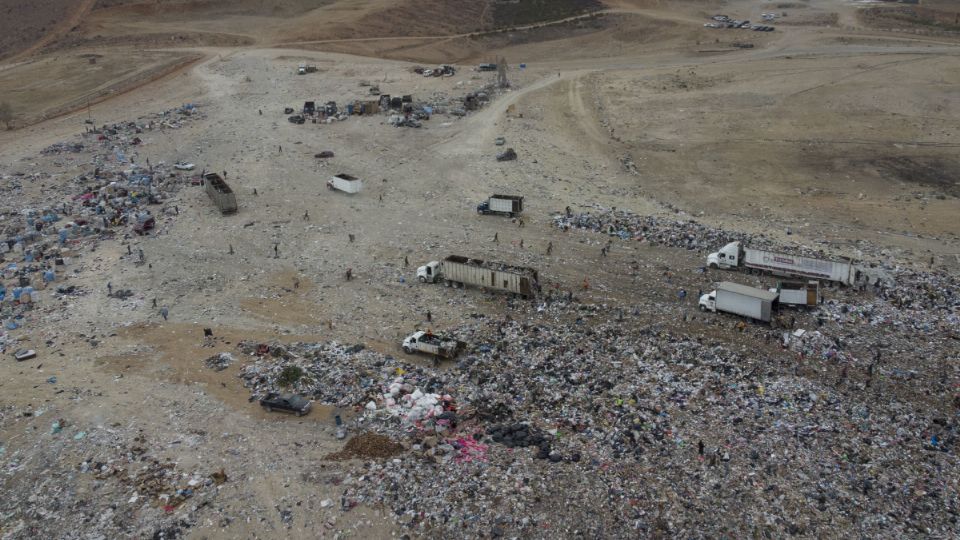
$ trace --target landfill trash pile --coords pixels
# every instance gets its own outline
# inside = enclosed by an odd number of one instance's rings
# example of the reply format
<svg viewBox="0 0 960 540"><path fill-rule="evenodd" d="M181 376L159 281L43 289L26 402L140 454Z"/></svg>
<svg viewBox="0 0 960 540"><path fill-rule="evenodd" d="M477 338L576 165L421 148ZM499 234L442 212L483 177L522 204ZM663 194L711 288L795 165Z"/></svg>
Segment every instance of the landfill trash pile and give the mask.
<svg viewBox="0 0 960 540"><path fill-rule="evenodd" d="M45 291L53 284L55 294L72 295L78 293L77 287L60 282L70 279L72 262L103 241L122 239L130 230L140 234L159 234L155 223L171 224L179 212L169 203L183 187L189 185L189 179L171 165L140 158L140 152L150 144L150 134L155 131L179 128L205 116L193 104L140 118L136 121L100 126L75 137L81 142L65 141L46 147L40 154L54 160L58 167L71 167L80 172L70 178L58 180L58 189L42 190L32 198L32 205L4 215L0 220L0 259L3 265L0 283L0 319L8 331L17 330L37 315L49 315L60 311L43 301ZM127 300L135 296L134 290L119 288L107 290L110 298ZM17 192L22 176L2 174L3 185ZM129 247L126 259L143 264L143 258ZM38 173L27 178L32 182L42 181L46 177Z"/></svg>
<svg viewBox="0 0 960 540"><path fill-rule="evenodd" d="M94 428L87 431L60 419L51 421L46 441L29 451L18 450L4 456L4 492L17 495L0 499L0 509L4 516L3 538L114 538L125 537L148 538L177 538L197 524L203 511L215 503L221 485L228 481L224 470L203 470L181 467L176 461L156 456L155 449L158 444L123 428ZM0 419L5 425L22 421L34 421L43 411L16 411L6 408L0 415ZM43 463L44 471L41 475L19 474L20 470Z"/></svg>
<svg viewBox="0 0 960 540"><path fill-rule="evenodd" d="M625 240L634 240L648 243L652 245L687 249L705 253L709 250L715 250L731 242L738 241L757 249L775 250L781 252L810 257L824 256L822 250L817 250L804 246L793 245L789 246L779 244L763 234L752 234L712 227L698 222L692 219L679 219L636 214L623 210L600 208L596 212L568 213L558 213L554 215L554 225L561 230L570 229L580 229L615 236ZM867 243L862 241L857 245L869 251L871 246ZM875 256L880 257L878 248Z"/></svg>
<svg viewBox="0 0 960 540"><path fill-rule="evenodd" d="M653 329L639 319L619 321L609 309L582 310L577 303L558 301L537 307L520 305L511 320L475 320L451 332L476 347L451 369L434 369L405 363L366 349L330 344L297 344L286 348L291 358L253 363L243 376L256 393L278 389L275 378L287 364L300 365L308 375L298 382L296 390L359 412L350 430L380 433L409 445L412 452L387 462L362 464L344 496L344 511L356 504L389 505L399 523L424 534L532 536L582 534L595 537L623 534L720 535L741 531L772 536L829 534L830 525L859 516L857 526L868 536L901 536L920 533L946 534L960 515L959 478L935 472L957 469L958 422L943 402L930 402L890 388L882 396L869 383L861 371L840 382L833 379L839 364L857 354L813 355L798 363L795 353L761 341L767 331L756 331L757 346L738 352L716 340ZM828 329L805 339L804 346L837 346ZM563 499L568 512L552 512ZM930 377L918 371L917 380L929 382ZM951 380L960 381L954 366Z"/></svg>
<svg viewBox="0 0 960 540"><path fill-rule="evenodd" d="M216 371L222 371L228 368L235 360L233 356L228 352L223 352L207 358L204 362L207 367Z"/></svg>

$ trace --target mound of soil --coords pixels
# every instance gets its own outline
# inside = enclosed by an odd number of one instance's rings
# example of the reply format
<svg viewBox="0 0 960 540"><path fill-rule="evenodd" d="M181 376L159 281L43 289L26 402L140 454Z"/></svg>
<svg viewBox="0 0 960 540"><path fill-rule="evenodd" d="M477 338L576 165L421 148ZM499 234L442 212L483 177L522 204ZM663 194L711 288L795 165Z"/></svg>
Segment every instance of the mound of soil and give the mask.
<svg viewBox="0 0 960 540"><path fill-rule="evenodd" d="M350 439L341 451L329 454L324 459L337 461L355 459L387 459L404 451L403 446L386 436L365 432Z"/></svg>

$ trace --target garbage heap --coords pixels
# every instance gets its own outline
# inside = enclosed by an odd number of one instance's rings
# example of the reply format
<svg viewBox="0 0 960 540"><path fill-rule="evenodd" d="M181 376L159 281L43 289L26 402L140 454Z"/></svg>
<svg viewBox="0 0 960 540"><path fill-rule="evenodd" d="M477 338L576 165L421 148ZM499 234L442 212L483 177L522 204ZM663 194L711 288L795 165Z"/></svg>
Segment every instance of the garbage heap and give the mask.
<svg viewBox="0 0 960 540"><path fill-rule="evenodd" d="M91 426L86 431L61 419L50 418L49 430L34 447L0 452L4 457L4 488L7 493L18 493L22 496L0 498L0 509L3 513L3 538L180 538L203 519L210 519L210 509L216 502L222 486L229 480L224 470L184 467L172 459L160 457L168 444L147 438L135 428ZM39 423L44 410L15 410L11 407L0 411L0 423L5 428L15 428L18 423ZM189 447L199 443L199 435L180 441ZM42 466L36 474L23 474L22 468Z"/></svg>
<svg viewBox="0 0 960 540"><path fill-rule="evenodd" d="M800 245L784 245L763 234L753 234L708 226L691 219L681 219L658 216L640 215L628 211L599 207L595 212L561 212L554 215L554 225L560 229L580 229L615 236L622 239L646 242L652 245L688 249L704 253L718 249L731 242L739 241L748 246L758 249L774 250L806 257L826 257L824 250ZM882 250L861 239L858 243L858 249L879 258Z"/></svg>
<svg viewBox="0 0 960 540"><path fill-rule="evenodd" d="M24 324L48 287L69 277L68 266L84 251L98 242L136 234L150 234L161 218L170 224L179 210L168 201L192 179L163 161L154 163L139 157L149 143L148 134L157 130L176 129L203 116L193 104L143 117L135 121L92 128L72 140L53 144L42 151L43 158L62 168L79 172L64 180L46 173L2 172L2 189L11 201L23 194L25 183L35 184L55 179L55 187L32 190L30 205L0 213L0 318L7 332L15 331ZM55 294L78 294L83 292L63 283L54 289ZM16 341L7 337L2 342Z"/></svg>
<svg viewBox="0 0 960 540"><path fill-rule="evenodd" d="M585 310L575 302L558 301L535 307L519 305L508 321L476 317L451 333L473 346L453 367L434 369L355 346L332 344L294 344L279 355L263 354L240 374L255 396L278 390L293 390L356 412L349 431L379 433L404 444L410 450L391 459L354 461L340 501L344 513L359 504L388 507L398 523L415 534L460 537L594 537L631 538L650 536L823 536L850 529L869 537L950 536L960 516L957 409L943 400L924 398L923 392L902 392L883 377L885 392L877 393L860 372L843 380L833 378L840 359L814 356L798 364L795 353L761 341L736 348L719 339L650 328L643 317L620 318L603 307ZM279 376L289 364L302 368L304 375L291 385L279 385ZM911 359L917 366L916 391L935 379L923 361Z"/></svg>

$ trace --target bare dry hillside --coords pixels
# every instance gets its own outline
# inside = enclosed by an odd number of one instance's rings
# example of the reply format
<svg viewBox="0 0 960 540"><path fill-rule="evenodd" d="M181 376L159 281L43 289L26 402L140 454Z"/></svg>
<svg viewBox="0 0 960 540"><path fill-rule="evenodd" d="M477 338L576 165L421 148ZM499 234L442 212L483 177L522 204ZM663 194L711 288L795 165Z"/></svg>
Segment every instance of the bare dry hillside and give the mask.
<svg viewBox="0 0 960 540"><path fill-rule="evenodd" d="M21 52L51 33L70 18L73 13L83 2L78 2L71 0L36 0L28 2L4 2L0 9L0 58L5 58Z"/></svg>

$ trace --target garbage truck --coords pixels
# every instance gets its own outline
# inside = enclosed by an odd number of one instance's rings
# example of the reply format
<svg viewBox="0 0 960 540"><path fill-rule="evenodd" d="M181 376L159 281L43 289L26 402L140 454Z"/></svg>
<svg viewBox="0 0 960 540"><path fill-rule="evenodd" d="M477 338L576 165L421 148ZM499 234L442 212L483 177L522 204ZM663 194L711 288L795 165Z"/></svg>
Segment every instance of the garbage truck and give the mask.
<svg viewBox="0 0 960 540"><path fill-rule="evenodd" d="M512 195L500 195L494 194L488 198L488 200L483 202L477 206L477 212L484 215L491 214L498 214L513 217L519 214L523 211L523 197Z"/></svg>
<svg viewBox="0 0 960 540"><path fill-rule="evenodd" d="M208 173L204 176L205 186L205 191L216 206L224 215L237 212L237 203L235 194L223 179L216 173Z"/></svg>
<svg viewBox="0 0 960 540"><path fill-rule="evenodd" d="M454 358L465 345L465 343L452 338L434 334L429 331L417 331L410 335L403 341L402 346L403 351L408 354L412 354L415 352L420 352L444 358Z"/></svg>
<svg viewBox="0 0 960 540"><path fill-rule="evenodd" d="M447 286L462 287L469 285L484 287L494 290L503 291L526 298L533 297L539 288L538 273L534 269L492 262L455 255L451 255L440 261L433 261L417 268L417 277L421 283L431 283L444 282Z"/></svg>
<svg viewBox="0 0 960 540"><path fill-rule="evenodd" d="M754 273L767 273L788 277L826 280L848 285L852 285L860 280L860 271L853 265L847 262L831 261L754 249L746 248L739 242L731 242L718 251L707 255L707 265L711 268L729 269L744 268Z"/></svg>
<svg viewBox="0 0 960 540"><path fill-rule="evenodd" d="M765 322L770 322L773 308L777 301L778 293L729 282L721 282L715 290L701 296L699 300L699 307L700 311L725 312Z"/></svg>

